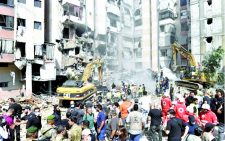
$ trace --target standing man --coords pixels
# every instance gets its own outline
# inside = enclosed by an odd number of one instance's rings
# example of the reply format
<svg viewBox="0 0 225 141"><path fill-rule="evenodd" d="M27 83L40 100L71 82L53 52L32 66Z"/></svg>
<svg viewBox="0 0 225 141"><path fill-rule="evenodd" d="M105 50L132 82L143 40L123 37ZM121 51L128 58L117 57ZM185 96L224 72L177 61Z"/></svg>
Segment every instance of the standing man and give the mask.
<svg viewBox="0 0 225 141"><path fill-rule="evenodd" d="M69 138L67 138L71 141L80 141L82 136L82 130L81 125L80 127L77 123L77 118L75 116L71 116L70 118L69 116L69 124L71 127L68 133Z"/></svg>
<svg viewBox="0 0 225 141"><path fill-rule="evenodd" d="M54 124L55 124L55 116L53 115L51 115L47 117L47 123L41 130L41 135L40 140L48 139L49 140L53 140L55 139L57 135L57 131Z"/></svg>
<svg viewBox="0 0 225 141"><path fill-rule="evenodd" d="M169 99L169 95L166 91L164 94L164 95L161 100L162 114L164 118L167 116L167 111L171 108L172 104L170 97Z"/></svg>
<svg viewBox="0 0 225 141"><path fill-rule="evenodd" d="M123 96L123 101L121 105L120 106L120 110L121 116L123 123L124 124L125 124L126 118L128 115L129 114L128 110L131 106L133 104L129 101L128 101L126 96Z"/></svg>
<svg viewBox="0 0 225 141"><path fill-rule="evenodd" d="M26 137L26 141L33 141L37 139L38 135L38 128L34 126L32 126L27 129Z"/></svg>
<svg viewBox="0 0 225 141"><path fill-rule="evenodd" d="M119 124L119 118L117 116L116 110L112 110L111 113L111 119L108 125L107 130L107 136L109 140L110 141L116 141L118 140L118 136L116 135L116 131L118 131L119 127L118 128Z"/></svg>
<svg viewBox="0 0 225 141"><path fill-rule="evenodd" d="M188 126L186 126L182 120L176 117L175 116L176 113L175 112L173 109L170 109L168 112L168 116L169 120L166 127L165 132L168 136L168 141L181 141L184 136L185 137L187 134L189 129ZM182 132L183 129L184 131L183 137L182 135L183 130Z"/></svg>
<svg viewBox="0 0 225 141"><path fill-rule="evenodd" d="M136 104L134 104L133 111L129 113L128 117L127 117L126 121L129 125L130 129L129 131L130 135L130 141L139 141L141 136L142 131L144 128L144 122L145 124L144 118L143 118L141 113L138 110L138 105Z"/></svg>
<svg viewBox="0 0 225 141"><path fill-rule="evenodd" d="M146 137L150 140L151 140L151 138L155 141L162 141L162 133L161 129L162 117L162 112L159 107L159 105L155 104L154 105L153 109L151 109L148 115L148 122L152 123L150 125L150 133L149 131L150 135L149 133L150 136Z"/></svg>
<svg viewBox="0 0 225 141"><path fill-rule="evenodd" d="M102 109L102 105L98 104L100 105L97 105L97 109L96 109L98 112L97 123L97 127L98 137L99 141L103 141L105 140L106 128L106 117L105 113Z"/></svg>
<svg viewBox="0 0 225 141"><path fill-rule="evenodd" d="M9 98L8 101L9 105L9 109L13 109L14 110L13 115L14 121L15 119L18 120L21 118L22 110L22 106L20 104L16 103L14 98ZM16 125L18 126L15 126L16 137L16 141L20 141L20 125Z"/></svg>

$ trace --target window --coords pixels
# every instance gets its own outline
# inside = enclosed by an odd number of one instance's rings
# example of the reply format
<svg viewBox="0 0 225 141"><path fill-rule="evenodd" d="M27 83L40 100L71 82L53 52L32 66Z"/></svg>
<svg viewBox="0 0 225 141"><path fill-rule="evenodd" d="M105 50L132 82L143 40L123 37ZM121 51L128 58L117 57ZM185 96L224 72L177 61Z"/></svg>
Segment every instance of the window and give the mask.
<svg viewBox="0 0 225 141"><path fill-rule="evenodd" d="M0 39L0 55L1 53L12 54L13 52L13 41L10 40L6 40Z"/></svg>
<svg viewBox="0 0 225 141"><path fill-rule="evenodd" d="M174 16L173 12L166 10L168 11L164 11L159 14L159 20L161 20L169 18L173 19L174 17Z"/></svg>
<svg viewBox="0 0 225 141"><path fill-rule="evenodd" d="M0 28L7 29L8 29L12 30L14 27L14 17L4 15L0 15Z"/></svg>
<svg viewBox="0 0 225 141"><path fill-rule="evenodd" d="M18 18L17 21L17 25L20 26L26 27L26 20L24 19Z"/></svg>
<svg viewBox="0 0 225 141"><path fill-rule="evenodd" d="M187 0L180 0L180 6L186 6L187 4Z"/></svg>
<svg viewBox="0 0 225 141"><path fill-rule="evenodd" d="M63 31L63 38L69 39L69 28L64 28Z"/></svg>
<svg viewBox="0 0 225 141"><path fill-rule="evenodd" d="M142 15L141 14L140 9L137 9L134 14L134 16Z"/></svg>
<svg viewBox="0 0 225 141"><path fill-rule="evenodd" d="M134 22L135 26L139 26L142 25L142 19L138 19L140 20L135 20L135 24Z"/></svg>
<svg viewBox="0 0 225 141"><path fill-rule="evenodd" d="M115 27L117 27L117 21L112 19L110 19L110 26Z"/></svg>
<svg viewBox="0 0 225 141"><path fill-rule="evenodd" d="M42 30L41 29L41 22L34 21L34 29Z"/></svg>
<svg viewBox="0 0 225 141"><path fill-rule="evenodd" d="M163 32L164 32L165 26L163 25L160 26L160 31Z"/></svg>
<svg viewBox="0 0 225 141"><path fill-rule="evenodd" d="M41 1L39 0L34 0L34 6L37 7L41 8Z"/></svg>
<svg viewBox="0 0 225 141"><path fill-rule="evenodd" d="M175 41L175 37L176 36L172 35L170 37L170 42L172 45Z"/></svg>
<svg viewBox="0 0 225 141"><path fill-rule="evenodd" d="M20 3L22 3L26 4L26 0L16 0Z"/></svg>
<svg viewBox="0 0 225 141"><path fill-rule="evenodd" d="M8 82L0 82L0 87L8 87Z"/></svg>
<svg viewBox="0 0 225 141"><path fill-rule="evenodd" d="M211 43L213 39L213 37L211 36L207 37L206 38L207 43Z"/></svg>
<svg viewBox="0 0 225 141"><path fill-rule="evenodd" d="M209 6L212 5L212 0L207 0L207 2Z"/></svg>
<svg viewBox="0 0 225 141"><path fill-rule="evenodd" d="M0 0L0 3L3 4L10 6L14 6L14 0Z"/></svg>
<svg viewBox="0 0 225 141"><path fill-rule="evenodd" d="M167 50L165 49L163 50L161 50L161 56L163 56L163 57L167 56Z"/></svg>
<svg viewBox="0 0 225 141"><path fill-rule="evenodd" d="M208 26L209 25L212 24L213 20L212 18L208 18L207 21Z"/></svg>

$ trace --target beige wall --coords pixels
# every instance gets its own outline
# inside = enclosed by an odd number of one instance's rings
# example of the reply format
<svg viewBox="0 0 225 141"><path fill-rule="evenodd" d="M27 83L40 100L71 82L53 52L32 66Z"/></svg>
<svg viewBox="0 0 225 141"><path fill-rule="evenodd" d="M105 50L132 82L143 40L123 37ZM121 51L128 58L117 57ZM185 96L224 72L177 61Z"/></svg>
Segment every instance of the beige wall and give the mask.
<svg viewBox="0 0 225 141"><path fill-rule="evenodd" d="M21 74L19 69L17 69L17 67L13 64L8 64L8 67L0 67L0 82L8 82L8 87L4 88L2 88L3 92L5 90L15 90L21 88L22 84L20 80L21 78ZM11 76L10 75L10 71L15 72L15 85L13 85L13 80Z"/></svg>

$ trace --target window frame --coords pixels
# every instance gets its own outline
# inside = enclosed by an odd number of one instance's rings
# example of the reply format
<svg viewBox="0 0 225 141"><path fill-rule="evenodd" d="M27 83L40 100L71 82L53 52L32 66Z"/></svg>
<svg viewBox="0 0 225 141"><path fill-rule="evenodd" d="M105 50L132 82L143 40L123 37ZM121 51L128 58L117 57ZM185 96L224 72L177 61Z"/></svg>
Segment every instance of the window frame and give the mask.
<svg viewBox="0 0 225 141"><path fill-rule="evenodd" d="M34 0L34 7L36 7L41 8L42 6L42 1L40 0Z"/></svg>
<svg viewBox="0 0 225 141"><path fill-rule="evenodd" d="M38 30L42 30L42 23L38 21L34 21L34 29ZM36 28L36 26L35 25L39 23L40 24L40 28Z"/></svg>

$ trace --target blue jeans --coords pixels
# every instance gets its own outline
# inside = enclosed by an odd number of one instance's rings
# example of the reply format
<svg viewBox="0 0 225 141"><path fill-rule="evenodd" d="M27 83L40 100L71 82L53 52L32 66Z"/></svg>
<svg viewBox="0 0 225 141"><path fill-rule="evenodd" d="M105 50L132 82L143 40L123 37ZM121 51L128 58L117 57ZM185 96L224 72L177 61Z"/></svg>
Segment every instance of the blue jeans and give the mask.
<svg viewBox="0 0 225 141"><path fill-rule="evenodd" d="M98 136L99 141L105 140L106 130L101 130Z"/></svg>
<svg viewBox="0 0 225 141"><path fill-rule="evenodd" d="M139 134L136 135L130 134L130 141L140 141L140 139L141 135Z"/></svg>

